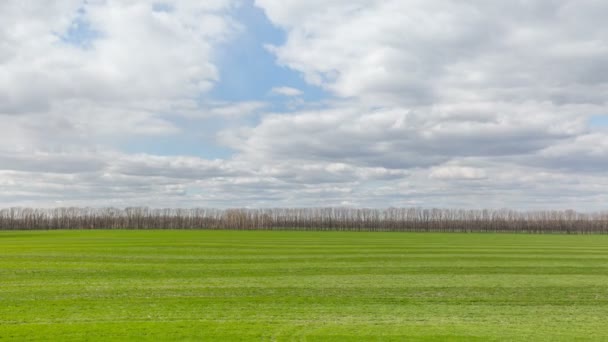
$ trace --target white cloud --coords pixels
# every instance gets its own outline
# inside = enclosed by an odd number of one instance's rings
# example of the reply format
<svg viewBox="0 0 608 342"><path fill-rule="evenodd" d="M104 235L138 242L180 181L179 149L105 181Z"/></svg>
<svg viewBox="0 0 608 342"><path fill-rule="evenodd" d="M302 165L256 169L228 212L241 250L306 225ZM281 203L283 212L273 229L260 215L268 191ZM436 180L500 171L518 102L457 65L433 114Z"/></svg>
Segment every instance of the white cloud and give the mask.
<svg viewBox="0 0 608 342"><path fill-rule="evenodd" d="M441 166L437 167L433 167L429 176L431 179L450 180L458 179L469 180L475 180L484 179L487 177L486 172L482 169L470 167L456 166Z"/></svg>
<svg viewBox="0 0 608 342"><path fill-rule="evenodd" d="M276 88L272 88L271 92L274 94L286 96L291 97L298 96L302 95L302 91L298 89L290 87L274 87Z"/></svg>
<svg viewBox="0 0 608 342"><path fill-rule="evenodd" d="M251 115L258 112L267 107L267 103L259 101L249 101L245 102L241 102L222 104L215 104L211 105L209 109L198 110L205 116L216 116L226 118L236 118Z"/></svg>
<svg viewBox="0 0 608 342"><path fill-rule="evenodd" d="M250 159L280 160L286 158L296 158L303 161L346 162L361 166L376 166L390 168L402 168L427 167L443 163L453 158L474 156L487 157L531 154L559 141L573 137L585 131L585 122L576 116L576 108L568 110L550 105L539 105L535 104L514 106L509 104L495 104L491 107L494 112L487 111L488 104L477 104L479 112L462 110L458 105L402 108L398 107L376 109L347 104L324 110L298 112L288 115L271 115L264 117L260 124L253 128L239 131L231 130L222 133L221 140ZM554 123L554 114L562 115L562 122ZM530 119L528 111L533 111L537 114ZM470 109L476 104L469 104Z"/></svg>
<svg viewBox="0 0 608 342"><path fill-rule="evenodd" d="M225 141L249 158L271 160L290 158L305 163L316 161L347 163L359 167L377 166L410 171L409 191L392 188L394 194L424 198L416 203L436 203L430 194L453 185L455 204L466 193L471 193L471 184L463 185L458 180L473 179L485 191L472 197L480 199L489 194L504 199L504 203L532 203L534 198L554 203L565 198L569 188L574 197L596 196L597 186L578 191L579 186L567 182L559 189L533 187L547 174L559 174L562 182L568 177L598 183L604 159L602 133L591 134L586 122L590 116L605 113L608 109L604 95L608 89L608 72L604 62L608 56L608 29L601 25L601 13L608 14L608 5L594 1L546 1L501 3L484 1L453 2L440 0L422 1L295 1L257 0L255 4L262 8L272 21L288 33L285 44L269 47L279 63L303 74L308 82L326 89L345 101L330 104L328 109L267 116L256 127L222 134ZM501 177L520 177L509 182L529 190L517 196L509 196L515 189L499 185L507 180ZM503 169L518 169L539 176L533 178L498 172ZM419 178L418 173L429 175L431 180L442 180L441 189ZM464 166L472 157L480 166ZM492 172L485 169L489 162Z"/></svg>
<svg viewBox="0 0 608 342"><path fill-rule="evenodd" d="M41 120L67 120L74 128L90 126L103 131L106 124L111 131L126 126L132 135L175 131L174 127L157 116L176 102L197 98L218 80L218 72L214 60L214 49L236 31L237 25L225 13L232 5L232 0L203 2L181 1L173 2L171 11L156 11L149 1L58 1L51 4L29 2L25 5L13 0L3 2L0 17L0 36L4 42L0 47L1 64L0 75L0 115L15 115L36 114L41 116ZM70 27L78 23L83 26L71 34ZM77 35L78 39L69 36Z"/></svg>
<svg viewBox="0 0 608 342"><path fill-rule="evenodd" d="M389 100L406 104L433 103L468 99L553 101L562 103L605 102L601 94L605 91L608 72L603 61L608 57L608 48L605 43L608 33L597 14L608 12L608 5L592 0L576 1L572 0L499 3L478 0L463 2L436 0L345 1L335 0L317 2L257 0L256 4L265 10L270 19L289 33L286 43L272 48L280 63L303 73L310 83L320 85L342 97L363 97L375 102Z"/></svg>

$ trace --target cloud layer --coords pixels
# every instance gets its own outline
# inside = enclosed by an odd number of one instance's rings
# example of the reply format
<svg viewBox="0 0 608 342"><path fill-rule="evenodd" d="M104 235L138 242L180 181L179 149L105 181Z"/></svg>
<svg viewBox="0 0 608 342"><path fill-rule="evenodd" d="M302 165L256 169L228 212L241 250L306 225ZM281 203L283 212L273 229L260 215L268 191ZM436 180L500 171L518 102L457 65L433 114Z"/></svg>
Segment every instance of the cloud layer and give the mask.
<svg viewBox="0 0 608 342"><path fill-rule="evenodd" d="M594 0L526 1L344 1L255 0L255 4L285 36L285 42L266 46L280 68L287 68L330 95L321 102L303 102L304 91L279 83L267 90L268 97L237 103L208 95L223 75L218 52L246 29L234 14L236 9L254 10L252 4L235 0L150 2L144 1L56 1L51 5L9 0L0 4L0 205L55 205L248 206L426 206L602 209L608 188L608 133L605 127L589 125L591 118L608 113L608 28L603 24L608 5ZM163 151L136 152L132 146L163 141ZM212 159L193 152L210 148L230 151Z"/></svg>

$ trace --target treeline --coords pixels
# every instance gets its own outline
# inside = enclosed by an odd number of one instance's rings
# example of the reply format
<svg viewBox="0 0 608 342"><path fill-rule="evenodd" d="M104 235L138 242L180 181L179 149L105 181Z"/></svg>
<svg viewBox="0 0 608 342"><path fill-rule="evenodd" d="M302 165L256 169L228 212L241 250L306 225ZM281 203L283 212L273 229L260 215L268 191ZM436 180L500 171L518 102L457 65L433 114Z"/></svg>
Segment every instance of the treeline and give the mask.
<svg viewBox="0 0 608 342"><path fill-rule="evenodd" d="M0 209L0 230L78 229L225 229L248 230L322 230L345 231L392 231L415 232L511 232L534 233L608 233L608 212L580 213L572 210L558 211L518 211L506 209L491 210L437 209L410 208L366 209L338 208L313 208L235 209L206 209L202 208L190 209L112 208L61 208L47 209L25 208Z"/></svg>

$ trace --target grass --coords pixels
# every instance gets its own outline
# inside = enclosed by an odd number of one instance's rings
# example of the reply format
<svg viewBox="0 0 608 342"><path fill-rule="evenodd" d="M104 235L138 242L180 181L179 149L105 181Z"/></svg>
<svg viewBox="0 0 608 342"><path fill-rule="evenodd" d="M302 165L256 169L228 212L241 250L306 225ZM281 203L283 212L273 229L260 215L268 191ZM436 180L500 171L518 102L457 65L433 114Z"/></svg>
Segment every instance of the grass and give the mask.
<svg viewBox="0 0 608 342"><path fill-rule="evenodd" d="M241 340L271 341L292 340L321 341L452 340L456 341L529 340L608 340L608 236L476 234L304 232L168 231L28 231L24 232L0 232L0 341L17 340L203 340L218 341Z"/></svg>

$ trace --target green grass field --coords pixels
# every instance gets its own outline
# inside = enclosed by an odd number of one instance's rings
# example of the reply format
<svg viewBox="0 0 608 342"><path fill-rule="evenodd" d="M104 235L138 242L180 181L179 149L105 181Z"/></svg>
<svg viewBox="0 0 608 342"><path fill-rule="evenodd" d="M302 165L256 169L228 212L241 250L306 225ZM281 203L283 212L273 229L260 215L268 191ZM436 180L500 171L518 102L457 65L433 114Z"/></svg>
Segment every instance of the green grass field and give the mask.
<svg viewBox="0 0 608 342"><path fill-rule="evenodd" d="M239 340L269 341L388 340L523 340L608 340L608 236L439 234L313 232L158 231L34 231L30 232L0 232L0 341L15 340L209 340L216 341Z"/></svg>

